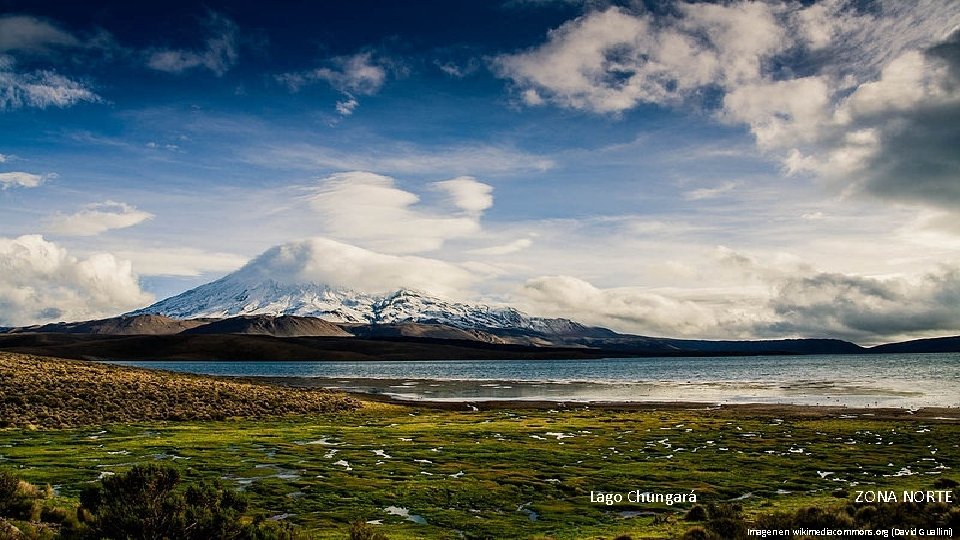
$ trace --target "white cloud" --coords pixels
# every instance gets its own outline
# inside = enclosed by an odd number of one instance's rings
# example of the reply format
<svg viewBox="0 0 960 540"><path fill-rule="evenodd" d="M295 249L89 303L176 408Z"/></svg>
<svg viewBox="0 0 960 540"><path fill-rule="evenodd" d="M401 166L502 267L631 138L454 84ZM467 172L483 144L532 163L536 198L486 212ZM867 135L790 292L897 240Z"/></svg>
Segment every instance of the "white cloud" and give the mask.
<svg viewBox="0 0 960 540"><path fill-rule="evenodd" d="M15 63L11 58L0 56L0 110L15 109L26 107L46 108L51 107L68 107L81 102L97 102L101 100L87 84L66 77L51 70L38 70L31 72L19 72L15 70Z"/></svg>
<svg viewBox="0 0 960 540"><path fill-rule="evenodd" d="M14 51L21 52L45 52L52 47L76 47L82 44L80 40L71 34L52 23L35 17L23 15L8 15L0 18L0 52Z"/></svg>
<svg viewBox="0 0 960 540"><path fill-rule="evenodd" d="M465 290L475 283L476 278L472 272L461 266L435 259L407 255L403 256L384 254L324 238L312 238L306 240L291 242L270 249L239 270L236 276L253 280L272 279L282 283L323 283L338 287L344 287L368 293L380 293L405 288L413 289L446 298L460 298Z"/></svg>
<svg viewBox="0 0 960 540"><path fill-rule="evenodd" d="M526 249L533 244L533 240L529 238L521 238L504 244L470 250L471 254L491 256L501 256L516 253Z"/></svg>
<svg viewBox="0 0 960 540"><path fill-rule="evenodd" d="M112 39L107 33L101 33L89 39L81 39L49 21L26 15L0 16L0 111L28 107L46 108L51 107L68 107L81 102L98 102L102 99L93 91L88 83L65 76L52 69L18 70L16 58L9 55L58 58L61 51L68 49L105 50L112 45Z"/></svg>
<svg viewBox="0 0 960 540"><path fill-rule="evenodd" d="M803 264L786 262L762 265L742 254L728 250L718 252L718 272L741 272L740 286L680 289L625 287L601 288L573 276L540 276L527 281L515 291L514 303L533 313L566 318L636 334L701 339L739 339L806 337L847 339L865 345L925 337L956 334L960 327L960 268L945 266L935 271L912 277L873 277L821 271Z"/></svg>
<svg viewBox="0 0 960 540"><path fill-rule="evenodd" d="M0 189L4 190L15 187L31 188L38 187L45 179L57 177L55 175L41 175L24 172L6 172L0 174Z"/></svg>
<svg viewBox="0 0 960 540"><path fill-rule="evenodd" d="M861 84L846 96L826 106L816 117L820 121L813 126L796 127L808 121L790 121L786 123L787 130L808 133L805 139L774 135L766 137L767 145L783 152L785 166L791 173L810 172L849 192L864 191L893 200L915 202L955 209L960 208L960 185L956 182L960 169L960 155L955 151L960 135L960 32L956 32L951 39L924 52L916 51L906 52L885 65L877 79Z"/></svg>
<svg viewBox="0 0 960 540"><path fill-rule="evenodd" d="M21 325L61 320L72 321L111 316L152 302L153 297L141 290L129 261L119 260L109 253L100 253L81 258L70 255L65 249L36 234L15 238L0 238L0 325Z"/></svg>
<svg viewBox="0 0 960 540"><path fill-rule="evenodd" d="M431 188L447 193L456 209L452 212L421 204L419 195L397 188L393 178L366 172L347 172L332 175L322 180L320 186L309 196L310 204L318 214L327 233L335 237L359 242L374 249L394 253L407 253L433 250L441 247L446 240L474 235L480 231L479 215L492 203L491 187L466 177L431 184Z"/></svg>
<svg viewBox="0 0 960 540"><path fill-rule="evenodd" d="M10 156L2 154L0 154L0 163L5 163L10 157Z"/></svg>
<svg viewBox="0 0 960 540"><path fill-rule="evenodd" d="M713 188L700 188L684 192L683 197L688 200L701 200L717 198L738 188L742 183L731 180Z"/></svg>
<svg viewBox="0 0 960 540"><path fill-rule="evenodd" d="M302 72L281 74L278 79L289 87L291 91L297 91L305 85L320 81L325 81L335 89L345 93L363 95L372 95L377 93L387 80L387 70L378 62L374 61L372 52L362 52L353 55L333 57L328 61L329 65Z"/></svg>
<svg viewBox="0 0 960 540"><path fill-rule="evenodd" d="M555 162L548 157L519 151L508 147L488 145L469 145L445 147L434 149L424 148L407 143L397 143L382 146L370 145L362 151L351 152L324 146L299 144L268 148L262 153L250 154L251 161L272 166L278 162L307 170L325 169L334 170L364 170L390 174L498 174L522 172L543 172L555 167Z"/></svg>
<svg viewBox="0 0 960 540"><path fill-rule="evenodd" d="M277 76L277 80L285 84L293 92L297 92L304 86L318 82L325 82L344 95L344 99L337 101L335 108L338 114L345 116L351 115L359 105L358 95L371 96L379 92L388 78L388 72L385 61L375 60L371 52L361 52L353 55L333 57L327 61L327 65L310 70L300 72L286 73Z"/></svg>
<svg viewBox="0 0 960 540"><path fill-rule="evenodd" d="M709 44L701 51L694 45L693 55L705 53L716 58L716 74L719 78L719 84L725 87L734 87L763 78L764 64L770 57L792 45L792 37L784 32L778 19L782 16L782 8L776 5L758 2L734 2L725 4L691 3L680 4L683 15L677 25L685 31L685 36L694 37L704 34ZM673 66L688 60L687 52L677 58L675 52L665 47L660 53L668 65ZM669 33L664 33L664 40L678 39ZM701 77L708 73L705 69L700 73Z"/></svg>
<svg viewBox="0 0 960 540"><path fill-rule="evenodd" d="M359 101L351 95L347 94L344 99L339 101L335 104L335 108L338 113L343 116L347 116L352 115L355 110L359 105Z"/></svg>
<svg viewBox="0 0 960 540"><path fill-rule="evenodd" d="M143 211L124 203L111 201L87 205L78 213L67 215L58 214L52 218L48 230L54 233L65 236L94 236L110 230L128 228L153 218L153 214Z"/></svg>
<svg viewBox="0 0 960 540"><path fill-rule="evenodd" d="M479 215L493 205L492 186L479 182L474 177L464 176L449 180L432 183L433 188L447 194L452 204L472 215Z"/></svg>
<svg viewBox="0 0 960 540"><path fill-rule="evenodd" d="M210 12L206 25L210 35L205 42L205 48L198 50L170 49L152 51L147 57L147 66L155 70L173 73L178 73L195 68L202 67L209 70L218 76L222 76L237 64L239 56L239 32L236 24L228 18L215 12Z"/></svg>
<svg viewBox="0 0 960 540"><path fill-rule="evenodd" d="M118 257L130 260L138 274L148 276L169 276L196 277L208 272L223 273L232 271L242 266L248 259L236 254L217 252L211 252L193 248L182 247L168 248L138 248L134 250L117 250L113 253Z"/></svg>
<svg viewBox="0 0 960 540"><path fill-rule="evenodd" d="M549 33L547 43L523 52L497 57L494 61L495 71L519 85L526 104L537 105L546 100L561 106L601 113L620 113L642 103L675 103L697 88L724 81L742 81L756 79L761 57L780 46L772 21L774 16L772 5L757 3L744 5L688 6L683 18L663 24L646 15L635 15L616 7L590 13L567 23ZM704 45L701 35L706 35L709 43Z"/></svg>
<svg viewBox="0 0 960 540"><path fill-rule="evenodd" d="M702 337L722 334L728 337L742 335L744 325L738 320L736 311L731 309L732 297L724 298L723 309L717 309L702 298L697 301L683 298L677 291L652 291L633 287L601 289L579 278L561 275L557 276L542 276L528 280L517 291L519 305L534 313L552 316L572 318L580 322L649 335L671 337Z"/></svg>
<svg viewBox="0 0 960 540"><path fill-rule="evenodd" d="M863 191L891 199L954 208L960 207L960 155L955 151L960 134L960 11L954 3L936 0L862 4L848 0L829 0L809 5L798 2L775 3L739 1L720 3L680 2L675 15L658 17L615 7L590 12L551 31L542 45L495 58L492 65L499 75L512 81L522 101L530 106L545 103L604 114L619 114L643 103L673 106L701 101L705 93L722 96L722 107L714 111L720 120L749 126L761 150L782 160L787 173L809 172L831 181L849 194Z"/></svg>

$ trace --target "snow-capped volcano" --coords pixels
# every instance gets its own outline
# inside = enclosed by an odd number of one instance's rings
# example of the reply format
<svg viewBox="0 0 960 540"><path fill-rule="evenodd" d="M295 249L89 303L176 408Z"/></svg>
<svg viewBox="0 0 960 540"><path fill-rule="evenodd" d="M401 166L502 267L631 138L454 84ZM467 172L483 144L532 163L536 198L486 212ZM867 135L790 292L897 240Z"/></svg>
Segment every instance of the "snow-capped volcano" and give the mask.
<svg viewBox="0 0 960 540"><path fill-rule="evenodd" d="M338 275L350 270L341 266L372 252L330 241L310 240L272 248L237 271L220 279L132 312L126 315L159 314L179 319L198 318L220 318L257 314L314 317L337 323L383 324L406 322L438 323L466 329L513 329L558 335L576 333L586 327L569 320L531 317L513 308L447 301L430 294L402 287L386 294L372 294L341 286L331 286L313 279L317 274ZM394 257L399 268L410 261Z"/></svg>

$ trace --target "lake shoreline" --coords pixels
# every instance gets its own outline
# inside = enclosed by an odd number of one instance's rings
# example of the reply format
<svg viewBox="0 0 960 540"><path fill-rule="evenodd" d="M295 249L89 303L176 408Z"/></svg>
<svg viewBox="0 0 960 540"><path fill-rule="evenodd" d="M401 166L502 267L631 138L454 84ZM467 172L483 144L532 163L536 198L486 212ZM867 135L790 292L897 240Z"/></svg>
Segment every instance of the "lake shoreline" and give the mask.
<svg viewBox="0 0 960 540"><path fill-rule="evenodd" d="M631 412L669 411L736 412L746 416L787 417L795 418L806 417L827 417L884 420L910 418L941 422L960 423L960 408L942 407L929 407L914 409L889 407L871 408L860 408L836 406L756 403L713 403L686 401L634 401L630 402L586 401L510 400L439 401L398 399L394 397L356 392L346 392L360 399L401 405L443 410L486 410L513 410L532 409L536 410L591 409Z"/></svg>
<svg viewBox="0 0 960 540"><path fill-rule="evenodd" d="M344 391L360 400L436 410L473 412L499 410L554 410L593 409L609 411L638 412L665 411L715 412L722 413L735 412L741 415L754 417L793 418L830 417L838 418L888 420L893 419L920 419L937 422L960 423L960 408L947 406L914 408L898 407L858 407L827 405L812 405L781 403L721 403L709 401L663 400L612 401L598 400L503 399L475 399L465 398L454 400L408 399L386 394L354 391ZM305 387L317 387L317 378L307 377L238 377L238 379L282 386Z"/></svg>
<svg viewBox="0 0 960 540"><path fill-rule="evenodd" d="M407 403L432 402L529 402L572 403L691 402L709 405L728 404L821 406L854 409L883 409L960 408L960 355L945 354L919 357L915 355L855 356L734 357L678 360L668 358L530 361L519 359L495 362L474 360L427 361L415 363L377 362L320 362L304 363L258 362L108 362L116 365L276 381L286 385L381 396Z"/></svg>

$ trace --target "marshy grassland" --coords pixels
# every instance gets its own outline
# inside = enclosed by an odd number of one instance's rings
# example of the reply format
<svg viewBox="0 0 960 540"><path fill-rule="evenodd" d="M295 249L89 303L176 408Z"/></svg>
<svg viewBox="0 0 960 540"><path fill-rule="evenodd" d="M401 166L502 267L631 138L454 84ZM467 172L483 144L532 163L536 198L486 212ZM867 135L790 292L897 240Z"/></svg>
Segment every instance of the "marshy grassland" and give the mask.
<svg viewBox="0 0 960 540"><path fill-rule="evenodd" d="M908 515L933 528L960 520L957 502L943 505L864 504L855 502L858 490L952 489L960 466L960 423L947 414L874 416L877 412L802 409L728 408L690 409L679 407L620 410L582 406L552 409L515 407L462 411L361 401L337 394L6 354L0 361L0 399L6 428L0 430L0 468L36 486L52 485L49 505L74 510L84 488L138 465L161 464L174 468L187 481L215 480L244 493L249 502L245 517L291 522L301 538L349 538L352 522L374 522L359 528L391 538L616 538L718 538L742 536L746 526L787 524L864 526L901 525ZM697 494L697 503L591 503L591 492L633 492Z"/></svg>

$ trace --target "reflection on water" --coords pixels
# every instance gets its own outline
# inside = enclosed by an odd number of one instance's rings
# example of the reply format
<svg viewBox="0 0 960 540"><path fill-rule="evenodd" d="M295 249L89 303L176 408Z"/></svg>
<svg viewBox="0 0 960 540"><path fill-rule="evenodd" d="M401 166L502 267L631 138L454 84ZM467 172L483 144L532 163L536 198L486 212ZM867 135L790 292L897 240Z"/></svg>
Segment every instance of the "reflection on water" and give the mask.
<svg viewBox="0 0 960 540"><path fill-rule="evenodd" d="M111 362L118 364L218 375L300 378L299 384L378 394L409 400L475 401L490 400L614 401L687 401L719 403L787 403L821 405L920 407L925 406L960 406L960 354L915 354L911 355L875 355L685 358L657 358L574 360L530 360L385 362Z"/></svg>

